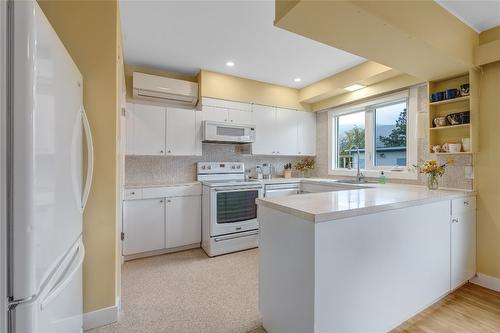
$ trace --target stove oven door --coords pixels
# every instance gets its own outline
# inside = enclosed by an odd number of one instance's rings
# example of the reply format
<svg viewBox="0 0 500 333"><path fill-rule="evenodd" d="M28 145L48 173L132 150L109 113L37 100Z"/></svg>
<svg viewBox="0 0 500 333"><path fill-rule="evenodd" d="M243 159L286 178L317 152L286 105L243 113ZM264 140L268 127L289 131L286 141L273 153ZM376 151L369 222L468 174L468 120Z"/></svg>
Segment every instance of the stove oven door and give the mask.
<svg viewBox="0 0 500 333"><path fill-rule="evenodd" d="M211 190L211 237L216 236L258 229L256 199L262 196L262 186L237 187L225 187L215 188Z"/></svg>

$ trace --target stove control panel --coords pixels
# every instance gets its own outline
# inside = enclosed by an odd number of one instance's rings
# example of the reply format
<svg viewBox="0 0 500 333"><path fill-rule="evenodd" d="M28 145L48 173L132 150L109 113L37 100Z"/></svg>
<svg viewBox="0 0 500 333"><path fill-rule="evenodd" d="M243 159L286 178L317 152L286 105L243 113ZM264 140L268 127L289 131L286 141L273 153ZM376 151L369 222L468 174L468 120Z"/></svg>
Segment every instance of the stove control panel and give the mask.
<svg viewBox="0 0 500 333"><path fill-rule="evenodd" d="M197 174L212 174L219 173L217 174L232 173L230 174L237 173L245 173L244 162L197 162Z"/></svg>

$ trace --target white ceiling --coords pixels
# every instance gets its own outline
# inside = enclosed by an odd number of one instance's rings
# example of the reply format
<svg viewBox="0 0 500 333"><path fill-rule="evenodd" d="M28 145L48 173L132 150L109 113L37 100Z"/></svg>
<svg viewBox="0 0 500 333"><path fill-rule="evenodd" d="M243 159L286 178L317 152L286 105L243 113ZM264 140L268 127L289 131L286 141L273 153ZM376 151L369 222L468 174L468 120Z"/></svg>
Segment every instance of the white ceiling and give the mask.
<svg viewBox="0 0 500 333"><path fill-rule="evenodd" d="M257 80L296 88L300 88L365 61L365 59L286 31L273 26L274 14L274 0L269 1L137 1L124 0L120 2L122 26L124 37L124 55L126 64L151 67L193 75L201 69L205 69ZM227 61L233 61L235 65L232 69L225 65ZM300 83L293 82L296 77L302 78Z"/></svg>
<svg viewBox="0 0 500 333"><path fill-rule="evenodd" d="M489 0L485 1L475 0L436 0L438 4L439 4L477 32L481 32L500 25L500 0Z"/></svg>

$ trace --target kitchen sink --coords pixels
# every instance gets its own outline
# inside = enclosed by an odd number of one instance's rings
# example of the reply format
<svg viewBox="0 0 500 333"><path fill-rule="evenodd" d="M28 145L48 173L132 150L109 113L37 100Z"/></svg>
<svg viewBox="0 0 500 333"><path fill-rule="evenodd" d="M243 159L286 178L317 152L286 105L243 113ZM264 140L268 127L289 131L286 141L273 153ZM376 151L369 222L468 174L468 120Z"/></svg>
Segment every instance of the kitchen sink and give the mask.
<svg viewBox="0 0 500 333"><path fill-rule="evenodd" d="M343 180L336 180L334 181L338 183L351 184L366 184L369 182L366 180L362 180L350 179L347 179Z"/></svg>

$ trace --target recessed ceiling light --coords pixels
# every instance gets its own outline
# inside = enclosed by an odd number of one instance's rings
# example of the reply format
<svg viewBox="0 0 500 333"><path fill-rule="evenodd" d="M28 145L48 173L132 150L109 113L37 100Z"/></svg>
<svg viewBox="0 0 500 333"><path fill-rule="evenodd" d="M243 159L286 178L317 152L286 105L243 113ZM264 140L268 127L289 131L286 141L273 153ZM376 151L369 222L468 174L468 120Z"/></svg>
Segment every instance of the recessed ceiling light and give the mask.
<svg viewBox="0 0 500 333"><path fill-rule="evenodd" d="M229 62L226 62L226 66L229 67L234 67L235 63L231 61L227 61Z"/></svg>
<svg viewBox="0 0 500 333"><path fill-rule="evenodd" d="M360 89L365 88L365 86L358 84L354 84L352 85L344 88L344 89L352 92L353 91L359 90Z"/></svg>
<svg viewBox="0 0 500 333"><path fill-rule="evenodd" d="M294 82L301 82L301 78L296 78L295 77Z"/></svg>

